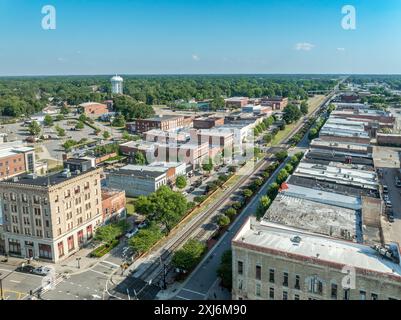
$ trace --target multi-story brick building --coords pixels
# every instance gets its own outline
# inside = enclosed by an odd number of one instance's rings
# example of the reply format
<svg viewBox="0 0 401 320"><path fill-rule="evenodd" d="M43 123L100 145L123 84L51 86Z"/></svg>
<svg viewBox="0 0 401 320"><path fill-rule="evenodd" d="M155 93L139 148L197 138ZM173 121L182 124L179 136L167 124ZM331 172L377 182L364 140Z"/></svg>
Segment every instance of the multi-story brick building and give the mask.
<svg viewBox="0 0 401 320"><path fill-rule="evenodd" d="M72 173L68 170L45 177L38 177L32 174L24 174L5 181L0 182L0 199L4 225L5 248L7 253L11 255L26 258L32 258L54 262L62 260L79 250L82 245L93 237L94 231L102 222L102 203L100 182L102 170L92 168L85 172L79 173Z"/></svg>
<svg viewBox="0 0 401 320"><path fill-rule="evenodd" d="M224 125L225 122L224 117L202 117L198 118L195 118L193 121L193 127L196 129L211 129L211 128Z"/></svg>
<svg viewBox="0 0 401 320"><path fill-rule="evenodd" d="M0 144L0 180L3 180L25 172L35 172L35 159L34 148L22 146L22 142L11 142L9 143L4 143Z"/></svg>
<svg viewBox="0 0 401 320"><path fill-rule="evenodd" d="M280 97L274 97L270 98L266 97L261 99L261 105L263 106L267 106L272 108L272 110L282 110L287 106L289 102L288 98Z"/></svg>
<svg viewBox="0 0 401 320"><path fill-rule="evenodd" d="M126 205L126 198L124 190L110 189L102 189L102 204L103 218L103 222L106 222L120 218L123 213L124 213Z"/></svg>
<svg viewBox="0 0 401 320"><path fill-rule="evenodd" d="M249 102L249 98L247 97L230 97L232 98L225 99L225 106L229 108L241 108L248 104Z"/></svg>
<svg viewBox="0 0 401 320"><path fill-rule="evenodd" d="M233 299L268 300L376 300L401 299L401 271L399 246L394 243L387 247L375 248L353 242L335 239L325 236L276 225L259 223L252 217L243 226L232 241L233 257L233 288L232 293Z"/></svg>
<svg viewBox="0 0 401 320"><path fill-rule="evenodd" d="M189 126L192 121L191 117L187 118L183 116L167 115L145 119L137 119L132 122L126 124L126 129L131 132L138 133L142 133L154 129L169 130L178 128L182 128L186 126Z"/></svg>

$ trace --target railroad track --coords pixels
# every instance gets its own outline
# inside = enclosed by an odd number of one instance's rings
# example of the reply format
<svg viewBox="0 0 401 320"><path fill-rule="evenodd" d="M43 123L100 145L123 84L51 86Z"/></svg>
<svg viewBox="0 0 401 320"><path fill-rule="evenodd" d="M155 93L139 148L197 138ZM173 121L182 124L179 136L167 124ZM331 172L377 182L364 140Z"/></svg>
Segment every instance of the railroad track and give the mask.
<svg viewBox="0 0 401 320"><path fill-rule="evenodd" d="M189 228L182 233L174 242L166 246L158 259L152 263L150 265L139 277L141 280L148 281L151 279L153 283L156 283L162 279L164 272L170 272L173 268L171 265L171 259L175 251L181 247L184 243L193 238L201 239L208 231L204 229L196 232L202 224L206 223L226 201L230 198L233 193L237 192L240 187L249 179L250 179L270 164L266 160L274 154L270 151L278 148L277 147L273 147L268 150L267 156L256 164L254 169L251 173L240 178L240 180L234 185L229 188L229 192L215 203L203 213L194 218L189 224L190 224ZM303 127L304 123L302 123L294 128L278 147L288 150L291 146L287 144L291 138ZM326 105L332 98L334 93L332 92L313 113L308 116L309 119L322 111L322 107ZM163 268L165 264L168 268Z"/></svg>

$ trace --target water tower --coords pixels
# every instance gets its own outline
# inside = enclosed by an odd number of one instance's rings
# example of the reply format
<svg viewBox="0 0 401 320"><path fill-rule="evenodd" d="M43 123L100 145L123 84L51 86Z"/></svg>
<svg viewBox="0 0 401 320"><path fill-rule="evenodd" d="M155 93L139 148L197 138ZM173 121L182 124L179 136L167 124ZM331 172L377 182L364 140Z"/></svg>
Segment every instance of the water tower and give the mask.
<svg viewBox="0 0 401 320"><path fill-rule="evenodd" d="M119 76L115 76L111 78L112 89L112 93L115 94L123 94L123 78Z"/></svg>

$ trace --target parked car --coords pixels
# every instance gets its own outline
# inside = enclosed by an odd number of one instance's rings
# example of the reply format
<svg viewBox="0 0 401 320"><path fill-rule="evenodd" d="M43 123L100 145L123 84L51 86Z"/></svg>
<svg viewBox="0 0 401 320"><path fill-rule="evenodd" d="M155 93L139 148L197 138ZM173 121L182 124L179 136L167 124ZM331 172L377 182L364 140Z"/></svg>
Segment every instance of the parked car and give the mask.
<svg viewBox="0 0 401 320"><path fill-rule="evenodd" d="M51 271L51 269L47 267L41 266L37 268L36 268L31 272L38 275L44 276L48 275Z"/></svg>
<svg viewBox="0 0 401 320"><path fill-rule="evenodd" d="M145 220L139 224L138 227L140 229L145 228L148 224L148 222L149 221Z"/></svg>
<svg viewBox="0 0 401 320"><path fill-rule="evenodd" d="M388 186L387 185L383 185L383 191L384 193L388 193Z"/></svg>
<svg viewBox="0 0 401 320"><path fill-rule="evenodd" d="M394 217L392 213L391 212L388 216L388 220L390 223L394 222Z"/></svg>
<svg viewBox="0 0 401 320"><path fill-rule="evenodd" d="M383 197L386 202L389 201L389 196L386 194L385 193L384 197Z"/></svg>
<svg viewBox="0 0 401 320"><path fill-rule="evenodd" d="M133 229L127 233L126 232L126 236L125 234L126 238L130 239L131 238L136 234L137 234L139 230L137 229L139 228L135 228Z"/></svg>
<svg viewBox="0 0 401 320"><path fill-rule="evenodd" d="M388 208L392 208L392 204L391 201L387 200L389 201L386 201L386 205Z"/></svg>
<svg viewBox="0 0 401 320"><path fill-rule="evenodd" d="M401 187L401 180L397 179L396 182L396 187Z"/></svg>
<svg viewBox="0 0 401 320"><path fill-rule="evenodd" d="M16 272L29 273L33 273L33 272L35 269L36 268L31 265L23 265L25 266L21 266L16 269Z"/></svg>

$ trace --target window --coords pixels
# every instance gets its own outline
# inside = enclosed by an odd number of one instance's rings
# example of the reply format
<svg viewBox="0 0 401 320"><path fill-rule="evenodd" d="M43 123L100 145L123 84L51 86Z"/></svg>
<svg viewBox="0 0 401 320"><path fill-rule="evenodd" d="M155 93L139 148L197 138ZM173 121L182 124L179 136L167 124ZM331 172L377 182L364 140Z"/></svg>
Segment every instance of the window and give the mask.
<svg viewBox="0 0 401 320"><path fill-rule="evenodd" d="M27 194L22 194L21 197L23 202L27 202L28 200L27 196L25 195Z"/></svg>
<svg viewBox="0 0 401 320"><path fill-rule="evenodd" d="M243 289L243 280L241 279L239 279L238 284L238 289L241 290Z"/></svg>
<svg viewBox="0 0 401 320"><path fill-rule="evenodd" d="M39 244L39 256L40 258L49 259L51 260L52 258L51 246L49 245L43 244Z"/></svg>
<svg viewBox="0 0 401 320"><path fill-rule="evenodd" d="M295 280L295 284L294 288L300 290L300 276L298 275L296 275Z"/></svg>
<svg viewBox="0 0 401 320"><path fill-rule="evenodd" d="M39 219L35 219L35 223L36 227L41 227L42 225L41 220Z"/></svg>
<svg viewBox="0 0 401 320"><path fill-rule="evenodd" d="M349 300L350 298L350 289L348 288L346 289L344 289L343 294L343 300Z"/></svg>
<svg viewBox="0 0 401 320"><path fill-rule="evenodd" d="M371 300L378 300L378 295L374 293L372 293L371 296Z"/></svg>
<svg viewBox="0 0 401 320"><path fill-rule="evenodd" d="M322 294L323 292L323 285L322 281L315 276L309 279L309 292L315 293L318 294Z"/></svg>
<svg viewBox="0 0 401 320"><path fill-rule="evenodd" d="M260 265L256 265L256 272L255 277L257 280L261 280L261 267Z"/></svg>
<svg viewBox="0 0 401 320"><path fill-rule="evenodd" d="M332 283L331 286L331 298L333 299L337 299L337 284Z"/></svg>
<svg viewBox="0 0 401 320"><path fill-rule="evenodd" d="M40 200L39 196L34 196L33 199L34 204L40 204Z"/></svg>
<svg viewBox="0 0 401 320"><path fill-rule="evenodd" d="M50 226L49 220L46 220L45 223L46 227L49 228Z"/></svg>
<svg viewBox="0 0 401 320"><path fill-rule="evenodd" d="M260 297L261 295L261 285L260 283L256 283L255 292L256 290L256 296Z"/></svg>
<svg viewBox="0 0 401 320"><path fill-rule="evenodd" d="M243 275L243 263L242 261L238 261L238 273L239 275Z"/></svg>
<svg viewBox="0 0 401 320"><path fill-rule="evenodd" d="M360 300L366 300L366 291L360 290Z"/></svg>
<svg viewBox="0 0 401 320"><path fill-rule="evenodd" d="M78 243L81 244L84 242L84 235L83 230L80 230L77 234L78 239Z"/></svg>
<svg viewBox="0 0 401 320"><path fill-rule="evenodd" d="M288 292L287 291L283 291L283 300L288 300Z"/></svg>
<svg viewBox="0 0 401 320"><path fill-rule="evenodd" d="M93 231L92 230L92 225L88 226L86 230L87 234L87 238L88 240L92 238Z"/></svg>
<svg viewBox="0 0 401 320"><path fill-rule="evenodd" d="M69 252L73 250L74 250L74 239L73 235L72 235L68 237L67 240L68 246L68 250Z"/></svg>
<svg viewBox="0 0 401 320"><path fill-rule="evenodd" d="M270 287L272 288L269 288L269 297L270 299L274 299L274 288Z"/></svg>
<svg viewBox="0 0 401 320"><path fill-rule="evenodd" d="M63 242L59 242L58 245L58 249L59 257L65 256L64 255L64 249Z"/></svg>
<svg viewBox="0 0 401 320"><path fill-rule="evenodd" d="M269 269L269 281L270 283L274 283L275 282L274 269Z"/></svg>
<svg viewBox="0 0 401 320"><path fill-rule="evenodd" d="M294 295L294 300L300 300L300 296L297 294Z"/></svg>
<svg viewBox="0 0 401 320"><path fill-rule="evenodd" d="M37 215L41 215L41 209L39 208L34 208L34 214Z"/></svg>
<svg viewBox="0 0 401 320"><path fill-rule="evenodd" d="M12 253L19 255L21 254L21 246L19 241L17 240L15 240L9 239L9 244L8 242L9 248L9 252Z"/></svg>
<svg viewBox="0 0 401 320"><path fill-rule="evenodd" d="M285 272L283 274L283 286L288 287L288 274L289 273Z"/></svg>

